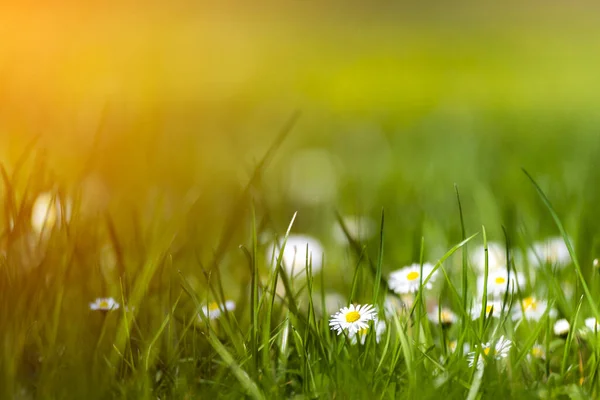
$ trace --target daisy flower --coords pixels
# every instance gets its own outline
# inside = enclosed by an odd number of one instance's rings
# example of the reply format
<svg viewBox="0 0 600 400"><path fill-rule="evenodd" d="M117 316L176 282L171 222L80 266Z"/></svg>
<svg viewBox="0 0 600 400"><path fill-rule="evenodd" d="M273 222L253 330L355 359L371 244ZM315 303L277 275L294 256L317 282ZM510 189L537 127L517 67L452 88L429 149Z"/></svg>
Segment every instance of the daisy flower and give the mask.
<svg viewBox="0 0 600 400"><path fill-rule="evenodd" d="M407 306L402 300L397 297L393 295L387 295L384 301L384 313L386 317L391 318L395 315L397 315L406 310Z"/></svg>
<svg viewBox="0 0 600 400"><path fill-rule="evenodd" d="M585 319L585 325L590 331L595 332L600 332L600 323L593 317Z"/></svg>
<svg viewBox="0 0 600 400"><path fill-rule="evenodd" d="M500 316L502 309L503 303L499 301L486 301L486 307L485 312L486 318L492 317L496 318L500 318ZM472 308L471 312L471 316L473 320L480 318L482 313L483 304L479 303Z"/></svg>
<svg viewBox="0 0 600 400"><path fill-rule="evenodd" d="M514 307L513 320L517 320L523 318L528 320L539 321L546 311L548 307L547 302L542 300L538 300L534 297L525 297L521 302L521 306ZM553 317L556 313L555 310L549 310L549 316Z"/></svg>
<svg viewBox="0 0 600 400"><path fill-rule="evenodd" d="M506 247L500 243L494 242L488 242L488 270L491 271L501 269L505 269L507 265L506 252ZM472 266L479 272L483 273L485 269L485 247L482 245L473 249L473 250L469 255L469 259Z"/></svg>
<svg viewBox="0 0 600 400"><path fill-rule="evenodd" d="M59 226L63 218L67 221L70 219L72 210L72 203L68 198L62 205L60 197L58 194L51 192L45 192L38 195L32 206L31 213L31 226L38 235L45 231L50 231L55 225Z"/></svg>
<svg viewBox="0 0 600 400"><path fill-rule="evenodd" d="M529 359L533 358L543 360L545 360L546 356L546 354L545 350L543 346L539 344L534 344L532 347L528 356Z"/></svg>
<svg viewBox="0 0 600 400"><path fill-rule="evenodd" d="M448 350L452 353L453 353L457 350L458 346L458 342L457 340L453 340L448 343ZM470 346L469 343L465 342L463 344L463 353L467 354L470 350Z"/></svg>
<svg viewBox="0 0 600 400"><path fill-rule="evenodd" d="M414 264L395 271L390 274L388 283L391 290L398 294L411 293L417 292L420 288L421 274L421 268L420 264ZM424 263L422 271L423 275L422 279L425 280L433 270L434 266L429 263ZM432 288L432 282L435 278L437 271L436 271L424 286L427 290Z"/></svg>
<svg viewBox="0 0 600 400"><path fill-rule="evenodd" d="M201 312L205 316L210 320L218 319L222 314L223 310L229 312L235 310L235 302L229 300L224 303L220 304L216 302L211 302L206 305L202 306ZM202 318L199 316L200 320Z"/></svg>
<svg viewBox="0 0 600 400"><path fill-rule="evenodd" d="M522 285L524 282L524 278L523 274L516 272L516 279L514 271L508 274L506 270L497 270L493 271L489 271L487 283L487 295L490 295L498 297L502 296L508 290L510 294L517 290L517 282ZM483 296L484 284L485 279L482 274L478 279L478 283L477 283L479 294Z"/></svg>
<svg viewBox="0 0 600 400"><path fill-rule="evenodd" d="M332 314L334 313L346 304L347 302L346 298L340 294L335 292L330 292L325 294L324 302L325 304L325 310L322 310L323 313ZM322 304L321 300L314 301L315 306L320 308Z"/></svg>
<svg viewBox="0 0 600 400"><path fill-rule="evenodd" d="M368 321L376 319L376 311L372 305L352 305L343 308L335 314L331 316L329 325L331 330L336 330L338 335L341 335L342 331L347 330L350 336L354 335L362 329L368 328Z"/></svg>
<svg viewBox="0 0 600 400"><path fill-rule="evenodd" d="M324 252L322 244L316 239L307 235L289 235L282 255L282 266L290 276L301 275L309 262L312 267L313 274L319 271L322 267L322 261ZM273 257L273 268L276 263L284 241L270 243L267 249L266 259L270 261ZM307 249L308 251L308 261L307 258Z"/></svg>
<svg viewBox="0 0 600 400"><path fill-rule="evenodd" d="M119 303L115 301L112 297L107 297L109 298L96 298L95 301L89 304L90 309L93 310L105 311L114 310L118 309L120 307Z"/></svg>
<svg viewBox="0 0 600 400"><path fill-rule="evenodd" d="M528 253L528 258L530 265L537 267L543 266L545 263L554 266L563 267L569 264L571 261L570 255L567 247L562 237L554 237L541 242L536 242Z"/></svg>
<svg viewBox="0 0 600 400"><path fill-rule="evenodd" d="M361 329L356 333L349 335L351 344L357 344L357 336L361 345L365 344L367 336L369 332L370 328L368 326ZM381 339L387 328L386 324L383 320L378 320L374 323L374 327L376 336L376 343L380 343Z"/></svg>
<svg viewBox="0 0 600 400"><path fill-rule="evenodd" d="M502 335L494 345L490 343L483 344L479 347L480 349L479 360L478 358L477 367L479 368L483 366L486 359L492 359L499 360L508 356L512 344L511 340L505 338ZM467 355L467 359L471 368L474 365L477 351L473 351L475 352L471 352Z"/></svg>
<svg viewBox="0 0 600 400"><path fill-rule="evenodd" d="M438 323L443 327L448 327L452 325L452 324L456 322L457 318L456 314L450 309L446 307L442 307L436 306L432 311L428 313L428 317L431 322L438 324Z"/></svg>
<svg viewBox="0 0 600 400"><path fill-rule="evenodd" d="M566 319L560 319L555 322L553 329L555 335L560 337L565 338L567 337L570 329L570 324L568 320Z"/></svg>

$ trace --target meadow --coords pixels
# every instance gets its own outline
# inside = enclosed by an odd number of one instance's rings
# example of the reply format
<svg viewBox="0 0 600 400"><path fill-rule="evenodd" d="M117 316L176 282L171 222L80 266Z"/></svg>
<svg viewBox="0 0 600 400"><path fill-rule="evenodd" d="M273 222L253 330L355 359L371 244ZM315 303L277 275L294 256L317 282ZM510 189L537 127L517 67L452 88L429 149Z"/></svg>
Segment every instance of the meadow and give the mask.
<svg viewBox="0 0 600 400"><path fill-rule="evenodd" d="M197 398L466 399L530 398L583 399L599 397L600 339L599 335L600 173L597 160L600 150L594 17L581 8L525 7L514 11L468 7L442 11L354 8L349 12L297 3L255 9L199 8L182 1L181 8L118 8L118 13L90 8L75 14L67 5L53 14L16 8L0 14L0 27L16 38L0 47L0 202L0 399L193 399Z"/></svg>

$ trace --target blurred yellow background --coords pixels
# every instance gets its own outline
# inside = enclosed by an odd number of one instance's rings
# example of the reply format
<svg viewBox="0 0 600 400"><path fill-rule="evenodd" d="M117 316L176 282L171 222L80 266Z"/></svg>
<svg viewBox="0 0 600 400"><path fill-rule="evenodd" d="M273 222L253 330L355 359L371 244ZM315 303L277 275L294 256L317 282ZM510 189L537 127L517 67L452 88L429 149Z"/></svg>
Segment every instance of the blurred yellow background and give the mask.
<svg viewBox="0 0 600 400"><path fill-rule="evenodd" d="M308 126L302 133L304 138L314 135L310 127L358 118L391 118L400 128L442 108L458 114L471 111L507 110L516 115L591 115L599 104L600 29L598 7L590 2L511 2L496 6L470 2L424 6L385 3L292 1L251 4L228 2L214 5L180 2L55 4L3 5L0 19L0 128L5 164L13 163L31 138L38 135L52 169L73 180L98 148L93 160L98 174L118 186L128 187L146 173L156 178L168 166L168 178L186 175L192 181L208 171L226 180L251 166L293 109L303 110Z"/></svg>

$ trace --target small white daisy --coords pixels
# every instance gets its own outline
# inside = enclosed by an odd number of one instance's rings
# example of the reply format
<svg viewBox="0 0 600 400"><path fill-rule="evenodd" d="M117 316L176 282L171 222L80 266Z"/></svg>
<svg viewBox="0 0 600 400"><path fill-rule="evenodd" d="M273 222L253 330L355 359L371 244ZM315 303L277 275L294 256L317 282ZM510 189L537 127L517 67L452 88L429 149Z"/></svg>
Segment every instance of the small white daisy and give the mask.
<svg viewBox="0 0 600 400"><path fill-rule="evenodd" d="M399 314L407 309L407 305L400 299L394 295L387 295L384 301L384 313L386 317L391 318L395 315L399 315Z"/></svg>
<svg viewBox="0 0 600 400"><path fill-rule="evenodd" d="M72 213L72 203L68 198L62 202L59 194L52 192L45 192L38 195L32 206L31 213L31 225L34 231L38 234L51 231L55 225L60 227L63 217L67 221L69 221Z"/></svg>
<svg viewBox="0 0 600 400"><path fill-rule="evenodd" d="M538 267L542 266L546 264L553 266L563 267L569 264L571 261L570 255L567 247L562 237L554 237L541 242L536 242L528 253L528 259L531 266Z"/></svg>
<svg viewBox="0 0 600 400"><path fill-rule="evenodd" d="M220 304L216 302L211 302L206 305L202 306L201 312L210 320L213 320L218 318L222 315L222 311L226 311L229 312L235 310L236 305L234 301L228 300L224 304ZM202 318L199 316L200 320Z"/></svg>
<svg viewBox="0 0 600 400"><path fill-rule="evenodd" d="M563 338L567 336L569 332L570 328L570 324L568 320L566 319L560 319L555 322L553 329L555 335Z"/></svg>
<svg viewBox="0 0 600 400"><path fill-rule="evenodd" d="M90 309L93 310L105 311L114 310L118 309L120 307L119 303L115 301L112 297L107 297L109 298L99 298L95 299L95 301L89 304Z"/></svg>
<svg viewBox="0 0 600 400"><path fill-rule="evenodd" d="M332 330L336 330L339 336L343 330L347 330L349 335L351 336L360 331L361 329L368 328L368 321L376 319L376 311L372 305L352 305L345 307L335 314L331 316L329 325Z"/></svg>
<svg viewBox="0 0 600 400"><path fill-rule="evenodd" d="M289 235L283 251L282 260L282 265L290 276L302 276L308 262L311 265L313 274L317 273L322 267L322 261L324 252L322 244L316 239L307 235ZM273 268L276 264L283 241L278 243L274 242L269 245L266 252L266 258L269 262L273 258ZM307 258L307 249L308 251L308 261Z"/></svg>
<svg viewBox="0 0 600 400"><path fill-rule="evenodd" d="M503 295L507 291L512 294L517 290L517 281L521 286L525 282L523 274L519 273L515 273L511 271L510 276L506 270L495 270L490 272L489 270L487 284L487 296L494 296L498 297ZM478 279L478 292L481 297L483 294L485 278L482 274Z"/></svg>
<svg viewBox="0 0 600 400"><path fill-rule="evenodd" d="M353 334L349 334L350 341L353 345L357 343L357 336L361 345L364 345L370 329L371 328L367 326L366 328L361 328L358 332ZM387 328L385 321L381 320L374 321L374 326L376 337L376 342L380 343L381 339Z"/></svg>
<svg viewBox="0 0 600 400"><path fill-rule="evenodd" d="M531 349L529 355L528 353L528 358L533 358L543 360L545 360L546 356L546 354L545 350L543 346L539 344L534 344Z"/></svg>
<svg viewBox="0 0 600 400"><path fill-rule="evenodd" d="M432 311L428 313L428 317L430 321L434 323L439 324L444 327L449 327L457 321L457 317L455 313L450 309L446 307L442 307L436 306Z"/></svg>
<svg viewBox="0 0 600 400"><path fill-rule="evenodd" d="M594 317L590 317L590 318L585 319L585 325L590 331L595 332L600 332L600 323Z"/></svg>
<svg viewBox="0 0 600 400"><path fill-rule="evenodd" d="M400 294L417 292L419 290L421 278L421 268L420 264L414 264L395 271L390 274L388 283L390 288L396 293ZM424 282L434 269L434 265L428 263L424 263L422 271L423 275L422 280ZM423 287L430 290L433 287L432 283L437 274L437 270Z"/></svg>
<svg viewBox="0 0 600 400"><path fill-rule="evenodd" d="M335 292L330 292L325 294L325 310L322 312L329 314L333 314L347 303L346 298L340 294ZM315 306L321 307L321 303L320 299L314 302Z"/></svg>
<svg viewBox="0 0 600 400"><path fill-rule="evenodd" d="M536 298L531 296L523 299L520 306L515 306L513 309L513 320L517 320L523 318L528 320L539 321L546 311L548 305L546 301L536 299ZM556 312L555 310L549 310L549 316L551 317L555 316Z"/></svg>
<svg viewBox="0 0 600 400"><path fill-rule="evenodd" d="M494 242L488 242L488 270L492 271L500 269L506 269L507 264L506 253L506 247L500 243ZM485 270L485 249L483 245L480 245L469 252L469 259L471 264L478 272L483 273Z"/></svg>
<svg viewBox="0 0 600 400"><path fill-rule="evenodd" d="M508 356L512 344L511 340L505 338L502 335L495 344L488 343L480 345L480 351L479 358L477 364L478 369L483 366L486 359L492 359L499 360ZM467 359L471 368L474 365L477 352L475 351L468 354Z"/></svg>
<svg viewBox="0 0 600 400"><path fill-rule="evenodd" d="M486 301L486 307L485 312L486 318L492 317L496 318L500 318L501 313L502 309L502 302L498 301ZM474 305L471 311L471 316L473 320L477 319L481 317L483 304L479 303Z"/></svg>

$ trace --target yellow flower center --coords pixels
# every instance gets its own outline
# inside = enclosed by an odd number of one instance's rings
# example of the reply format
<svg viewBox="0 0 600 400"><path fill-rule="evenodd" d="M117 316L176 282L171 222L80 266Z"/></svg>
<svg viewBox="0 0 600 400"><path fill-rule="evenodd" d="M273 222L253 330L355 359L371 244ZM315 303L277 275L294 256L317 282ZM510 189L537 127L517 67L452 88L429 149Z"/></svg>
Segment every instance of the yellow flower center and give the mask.
<svg viewBox="0 0 600 400"><path fill-rule="evenodd" d="M210 302L212 303L209 303L208 308L209 311L215 311L219 309L219 307L218 303L214 302Z"/></svg>
<svg viewBox="0 0 600 400"><path fill-rule="evenodd" d="M487 305L486 308L486 314L489 314L491 311L492 313L493 305Z"/></svg>
<svg viewBox="0 0 600 400"><path fill-rule="evenodd" d="M419 273L420 272L414 271L407 273L407 278L409 281L413 281L417 279L419 277Z"/></svg>
<svg viewBox="0 0 600 400"><path fill-rule="evenodd" d="M532 297L528 297L523 300L523 306L525 310L531 309L531 310L535 311L537 308L537 304L536 300Z"/></svg>
<svg viewBox="0 0 600 400"><path fill-rule="evenodd" d="M487 347L483 349L483 354L487 356L492 352L493 355L496 352L489 347Z"/></svg>
<svg viewBox="0 0 600 400"><path fill-rule="evenodd" d="M440 319L442 323L452 323L453 321L453 319L451 313L447 311L443 310L442 310L440 314Z"/></svg>
<svg viewBox="0 0 600 400"><path fill-rule="evenodd" d="M360 313L357 311L351 311L346 314L346 320L348 323L352 323L355 322L360 319Z"/></svg>
<svg viewBox="0 0 600 400"><path fill-rule="evenodd" d="M495 279L495 283L498 284L502 284L506 282L506 279L503 277L496 277Z"/></svg>
<svg viewBox="0 0 600 400"><path fill-rule="evenodd" d="M104 300L101 300L99 303L99 308L108 308L109 306L109 305L108 301Z"/></svg>
<svg viewBox="0 0 600 400"><path fill-rule="evenodd" d="M361 329L357 332L361 335L366 335L368 331L368 327L366 327Z"/></svg>
<svg viewBox="0 0 600 400"><path fill-rule="evenodd" d="M537 358L542 358L543 356L543 350L541 348L535 347L532 350L532 355Z"/></svg>

